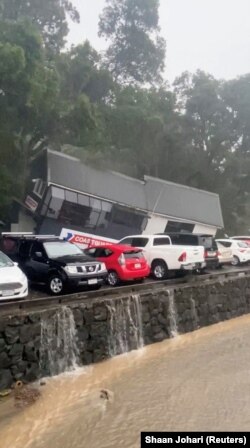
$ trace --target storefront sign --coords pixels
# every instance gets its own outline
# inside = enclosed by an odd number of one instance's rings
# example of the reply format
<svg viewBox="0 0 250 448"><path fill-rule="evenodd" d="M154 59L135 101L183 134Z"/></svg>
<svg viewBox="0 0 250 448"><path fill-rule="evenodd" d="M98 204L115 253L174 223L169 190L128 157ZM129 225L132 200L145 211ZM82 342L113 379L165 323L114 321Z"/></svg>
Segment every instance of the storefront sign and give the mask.
<svg viewBox="0 0 250 448"><path fill-rule="evenodd" d="M106 245L110 244L114 244L118 242L119 241L103 237L100 237L92 234L84 233L68 229L62 229L60 236L60 238L75 244L81 248L82 249L84 249L90 247L97 246L97 247Z"/></svg>

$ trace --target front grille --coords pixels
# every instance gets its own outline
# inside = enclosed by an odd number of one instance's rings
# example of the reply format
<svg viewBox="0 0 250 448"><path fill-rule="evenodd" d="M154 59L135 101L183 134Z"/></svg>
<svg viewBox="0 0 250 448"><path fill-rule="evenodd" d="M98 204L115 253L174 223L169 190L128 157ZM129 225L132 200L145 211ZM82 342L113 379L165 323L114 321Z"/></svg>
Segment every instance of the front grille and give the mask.
<svg viewBox="0 0 250 448"><path fill-rule="evenodd" d="M96 271L97 267L96 265L94 266L86 266L86 269L87 273L94 273Z"/></svg>
<svg viewBox="0 0 250 448"><path fill-rule="evenodd" d="M7 284L3 283L5 284L0 284L0 291L13 290L19 289L22 288L23 285L20 283L5 283Z"/></svg>
<svg viewBox="0 0 250 448"><path fill-rule="evenodd" d="M77 266L77 272L80 273L84 272L85 273L92 274L96 273L99 269L100 264L95 264L97 265L87 265Z"/></svg>

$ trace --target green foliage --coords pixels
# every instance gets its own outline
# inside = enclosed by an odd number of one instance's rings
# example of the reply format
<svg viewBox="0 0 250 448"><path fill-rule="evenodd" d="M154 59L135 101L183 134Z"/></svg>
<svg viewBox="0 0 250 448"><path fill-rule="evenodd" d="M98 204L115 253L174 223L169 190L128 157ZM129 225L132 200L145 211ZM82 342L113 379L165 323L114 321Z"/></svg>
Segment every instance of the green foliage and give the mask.
<svg viewBox="0 0 250 448"><path fill-rule="evenodd" d="M158 24L159 20L158 12L159 4L159 0L107 0L107 5L100 19L99 26L99 35L105 37L110 43L109 47L106 53L107 66L117 81L127 84L159 84L162 80L161 75L164 69L165 47L165 40L158 35L159 28Z"/></svg>
<svg viewBox="0 0 250 448"><path fill-rule="evenodd" d="M57 51L64 46L65 40L68 30L67 17L70 17L74 22L79 22L79 15L76 9L70 1L66 0L0 0L0 19L6 22L7 21L17 22L24 19L29 19L38 29L41 32L44 42L49 48Z"/></svg>

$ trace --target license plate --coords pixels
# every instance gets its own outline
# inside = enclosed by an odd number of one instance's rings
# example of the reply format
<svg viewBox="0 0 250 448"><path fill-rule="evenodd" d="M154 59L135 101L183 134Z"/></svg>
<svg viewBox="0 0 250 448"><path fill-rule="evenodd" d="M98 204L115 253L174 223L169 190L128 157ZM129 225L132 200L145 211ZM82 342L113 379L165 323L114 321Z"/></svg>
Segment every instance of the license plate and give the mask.
<svg viewBox="0 0 250 448"><path fill-rule="evenodd" d="M88 282L89 285L97 284L98 282L98 280L96 279L92 279L88 280Z"/></svg>
<svg viewBox="0 0 250 448"><path fill-rule="evenodd" d="M137 263L136 265L135 263L135 268L137 269L141 268L141 264Z"/></svg>
<svg viewBox="0 0 250 448"><path fill-rule="evenodd" d="M14 295L14 291L12 290L5 290L7 291L2 291L2 296L4 297L13 296Z"/></svg>

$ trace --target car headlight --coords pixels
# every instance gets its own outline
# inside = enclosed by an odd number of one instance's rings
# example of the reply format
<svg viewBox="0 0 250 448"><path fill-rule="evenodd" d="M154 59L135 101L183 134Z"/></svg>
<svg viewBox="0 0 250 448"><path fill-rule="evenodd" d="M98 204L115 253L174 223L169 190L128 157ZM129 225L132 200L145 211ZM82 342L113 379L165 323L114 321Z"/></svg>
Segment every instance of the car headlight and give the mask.
<svg viewBox="0 0 250 448"><path fill-rule="evenodd" d="M27 278L25 274L23 273L22 272L21 278L21 282L25 283L26 281L27 283Z"/></svg>
<svg viewBox="0 0 250 448"><path fill-rule="evenodd" d="M70 274L75 274L79 271L77 271L77 266L66 266L64 269Z"/></svg>
<svg viewBox="0 0 250 448"><path fill-rule="evenodd" d="M106 267L105 263L101 263L100 266L100 270L102 271L106 271L107 270Z"/></svg>

